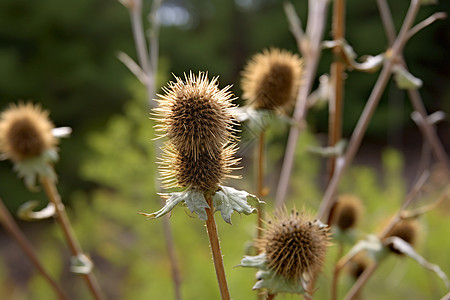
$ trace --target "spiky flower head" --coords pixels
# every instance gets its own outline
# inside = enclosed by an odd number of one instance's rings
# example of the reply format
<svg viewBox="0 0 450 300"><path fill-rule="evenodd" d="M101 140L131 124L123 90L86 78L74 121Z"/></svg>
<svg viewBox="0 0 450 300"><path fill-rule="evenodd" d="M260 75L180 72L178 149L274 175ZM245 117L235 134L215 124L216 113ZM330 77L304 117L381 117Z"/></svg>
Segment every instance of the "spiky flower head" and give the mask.
<svg viewBox="0 0 450 300"><path fill-rule="evenodd" d="M206 73L200 72L197 76L192 73L185 75L185 80L175 76L175 82L170 82L164 90L165 94L160 96L158 100L159 105L154 111L159 123L156 127L158 131L162 132L161 136L167 136L167 141L163 148L163 157L160 169L164 185L169 188L174 187L194 188L201 190L210 190L215 191L222 182L224 178L228 177L233 165L237 164L238 160L233 158L237 148L234 142L233 127L235 123L233 111L234 106L231 101L233 96L228 86L221 90L218 86L217 76L209 81Z"/></svg>
<svg viewBox="0 0 450 300"><path fill-rule="evenodd" d="M155 127L158 131L162 132L162 136L167 136L169 140L174 146L176 150L185 153L189 153L195 156L201 155L206 153L212 156L216 155L216 151L221 148L233 138L233 126L235 122L234 116L232 112L234 98L230 90L231 86L227 86L223 89L219 89L218 84L218 77L214 77L210 82L206 73L200 71L197 77L191 72L188 77L186 73L184 82L180 77L174 76L176 81L169 82L168 87L163 87L164 95L158 95L159 99L155 100L160 104L154 110L157 120L161 123Z"/></svg>
<svg viewBox="0 0 450 300"><path fill-rule="evenodd" d="M406 219L399 222L390 229L386 235L386 238L393 237L398 237L400 238L414 247L418 241L420 226L417 220L413 219ZM396 254L403 254L396 249L392 246L389 246L389 249Z"/></svg>
<svg viewBox="0 0 450 300"><path fill-rule="evenodd" d="M242 72L243 77L241 84L243 92L243 98L247 100L247 105L256 109L260 109L275 110L284 109L291 105L297 94L301 81L303 67L303 63L299 56L286 51L275 48L271 48L270 50L266 50L253 56Z"/></svg>
<svg viewBox="0 0 450 300"><path fill-rule="evenodd" d="M339 229L344 231L355 227L361 217L362 211L362 204L359 198L355 196L351 195L341 195L337 200L331 211L329 220L329 224L337 226Z"/></svg>
<svg viewBox="0 0 450 300"><path fill-rule="evenodd" d="M274 218L268 222L268 226L265 230L263 238L258 241L258 249L266 254L268 268L272 270L278 275L282 276L287 279L295 281L305 278L309 280L314 278L320 271L324 262L329 239L328 227L317 220L313 220L307 212L299 212L294 209L289 213L285 210L278 210L275 214Z"/></svg>
<svg viewBox="0 0 450 300"><path fill-rule="evenodd" d="M41 109L40 106L29 103L25 104L21 103L17 105L13 104L0 114L0 155L4 158L10 159L14 162L19 162L39 156L47 150L53 149L57 142L52 133L53 125L48 118L48 112Z"/></svg>

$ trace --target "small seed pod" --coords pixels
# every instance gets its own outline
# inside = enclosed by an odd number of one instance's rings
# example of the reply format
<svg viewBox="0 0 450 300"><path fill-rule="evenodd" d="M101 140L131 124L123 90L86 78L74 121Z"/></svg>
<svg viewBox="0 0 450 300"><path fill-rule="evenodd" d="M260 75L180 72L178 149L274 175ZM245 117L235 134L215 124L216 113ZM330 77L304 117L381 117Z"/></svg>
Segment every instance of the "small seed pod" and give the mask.
<svg viewBox="0 0 450 300"><path fill-rule="evenodd" d="M286 211L280 210L275 213L274 219L269 222L262 239L257 241L258 247L260 251L266 254L268 267L277 274L282 276L287 279L295 281L306 277L310 279L315 277L320 271L324 263L327 246L329 245L329 237L328 228L317 220L312 220L308 214L294 210L289 215Z"/></svg>
<svg viewBox="0 0 450 300"><path fill-rule="evenodd" d="M0 114L0 153L2 157L10 159L16 163L39 156L45 151L54 148L57 142L52 133L53 125L48 118L48 112L41 109L41 107L30 103L25 104L21 103L17 105L13 104L7 109Z"/></svg>
<svg viewBox="0 0 450 300"><path fill-rule="evenodd" d="M353 257L349 263L348 268L349 275L356 281L359 277L365 270L369 265L370 262L365 253L360 252L354 257Z"/></svg>
<svg viewBox="0 0 450 300"><path fill-rule="evenodd" d="M243 92L243 98L247 100L247 105L256 109L261 109L274 110L285 109L291 105L297 94L301 81L303 67L302 66L303 62L298 56L287 51L274 48L255 55L246 66L242 74L243 76L241 84Z"/></svg>
<svg viewBox="0 0 450 300"><path fill-rule="evenodd" d="M331 211L328 224L337 226L340 230L344 231L356 227L362 214L362 204L359 198L351 195L341 195L337 200Z"/></svg>
<svg viewBox="0 0 450 300"><path fill-rule="evenodd" d="M386 238L395 236L402 239L413 247L416 245L419 235L420 226L417 220L411 219L406 219L399 222L386 234ZM390 251L396 254L402 255L402 253L391 246L389 246Z"/></svg>

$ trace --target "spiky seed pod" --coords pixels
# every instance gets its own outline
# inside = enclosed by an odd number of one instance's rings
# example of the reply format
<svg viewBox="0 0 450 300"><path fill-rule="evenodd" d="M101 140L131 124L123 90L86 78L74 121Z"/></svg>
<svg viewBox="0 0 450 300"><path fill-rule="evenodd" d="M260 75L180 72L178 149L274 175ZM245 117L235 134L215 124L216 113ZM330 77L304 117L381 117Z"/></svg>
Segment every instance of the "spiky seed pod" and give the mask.
<svg viewBox="0 0 450 300"><path fill-rule="evenodd" d="M229 87L220 90L218 86L217 77L209 81L206 73L200 72L198 76L191 74L185 77L185 82L175 76L177 82L170 82L169 87L165 89L165 95L159 95L159 107L154 110L160 123L156 128L169 138L163 148L163 155L160 169L164 185L168 188L174 187L193 188L201 190L210 190L215 191L226 177L233 177L228 174L239 161L233 157L237 149L233 132L234 118L233 113L232 94L228 91Z"/></svg>
<svg viewBox="0 0 450 300"><path fill-rule="evenodd" d="M363 208L360 200L358 197L351 195L341 195L337 200L331 211L329 220L329 224L337 226L340 229L344 231L355 227L359 221L361 217Z"/></svg>
<svg viewBox="0 0 450 300"><path fill-rule="evenodd" d="M399 222L386 234L386 238L395 236L402 239L414 247L416 244L419 236L420 226L417 220L411 219L406 219ZM393 253L397 254L402 255L402 253L391 246L389 248Z"/></svg>
<svg viewBox="0 0 450 300"><path fill-rule="evenodd" d="M233 167L238 163L239 159L233 158L237 148L235 144L231 144L219 150L214 150L214 154L202 152L197 153L197 158L190 153L184 153L176 150L174 146L170 143L166 143L163 149L163 155L160 167L160 171L163 181L164 187L169 188L179 187L186 188L194 188L200 190L208 190L215 191L225 178L237 178L229 174L234 169Z"/></svg>
<svg viewBox="0 0 450 300"><path fill-rule="evenodd" d="M273 48L254 55L241 74L243 75L241 84L243 92L243 98L247 100L247 105L256 109L262 109L275 110L284 109L291 105L296 97L301 81L303 66L303 61L296 55L284 50Z"/></svg>
<svg viewBox="0 0 450 300"><path fill-rule="evenodd" d="M298 280L302 278L314 278L320 271L325 259L326 249L329 243L329 237L328 228L317 220L312 220L308 213L293 210L290 214L285 210L278 210L272 220L268 222L268 226L265 230L263 238L256 242L260 251L266 253L267 263L268 267L285 278L291 280Z"/></svg>
<svg viewBox="0 0 450 300"><path fill-rule="evenodd" d="M348 269L348 271L351 277L356 280L365 270L369 265L370 262L365 253L360 252L354 257L352 259L349 264Z"/></svg>
<svg viewBox="0 0 450 300"><path fill-rule="evenodd" d="M57 142L52 133L53 125L49 120L47 111L42 110L40 106L29 103L25 104L21 103L17 105L11 104L9 108L2 112L0 116L0 155L15 162L20 162L40 155L46 150L54 148Z"/></svg>
<svg viewBox="0 0 450 300"><path fill-rule="evenodd" d="M210 82L207 77L207 73L200 72L198 76L190 73L188 77L185 73L185 81L175 75L175 82L171 81L167 88L163 88L165 95L158 95L159 99L155 100L160 104L154 111L157 120L160 124L154 127L159 131L162 132L162 136L167 136L170 142L174 145L175 149L185 155L189 155L195 157L202 156L206 153L212 157L217 154L218 149L222 149L230 140L234 138L233 133L234 117L232 113L233 103L232 105L233 95L229 90L232 86L228 86L222 89L218 89L218 82L215 76Z"/></svg>

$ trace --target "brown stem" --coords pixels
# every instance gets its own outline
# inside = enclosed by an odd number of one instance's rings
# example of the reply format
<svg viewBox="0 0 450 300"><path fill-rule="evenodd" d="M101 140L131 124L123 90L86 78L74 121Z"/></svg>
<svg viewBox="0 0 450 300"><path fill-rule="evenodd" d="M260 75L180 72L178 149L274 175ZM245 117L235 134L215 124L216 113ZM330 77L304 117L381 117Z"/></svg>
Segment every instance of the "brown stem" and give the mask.
<svg viewBox="0 0 450 300"><path fill-rule="evenodd" d="M25 253L36 268L51 286L53 290L60 300L66 300L68 299L64 294L62 290L58 284L54 281L44 268L36 254L36 253L31 244L21 230L11 215L0 198L0 221L6 229L16 241Z"/></svg>
<svg viewBox="0 0 450 300"><path fill-rule="evenodd" d="M257 194L261 200L264 195L264 164L265 136L265 131L263 130L260 134L259 138L257 158L258 159L257 168ZM258 239L262 238L263 230L263 222L264 216L263 205L260 203L258 203L257 212L258 216L257 223L257 237Z"/></svg>
<svg viewBox="0 0 450 300"><path fill-rule="evenodd" d="M211 196L209 193L205 193L205 199L210 208L205 208L207 216L206 225L209 238L215 268L221 296L221 300L230 300L230 295L228 289L223 262L217 230L213 212L214 209Z"/></svg>
<svg viewBox="0 0 450 300"><path fill-rule="evenodd" d="M338 184L346 168L349 166L358 150L364 135L375 110L382 95L392 72L392 68L395 64L397 59L401 56L406 40L409 28L411 28L420 6L420 0L412 0L400 32L391 49L389 52L390 57L383 67L361 115L349 141L348 148L345 154L342 165L337 168L325 192L318 214L318 218L322 220L326 220L329 213L330 209L334 203L334 195Z"/></svg>
<svg viewBox="0 0 450 300"><path fill-rule="evenodd" d="M447 169L450 170L450 161L443 146L438 137L436 132L431 124L426 120L427 114L420 94L417 89L410 89L407 91L410 100L414 108L420 115L424 121L419 128L424 136L429 142L436 156ZM393 45L395 40L396 34L392 16L386 0L377 0L377 2L385 31L388 37L389 44ZM409 39L410 37L424 26L427 26L436 20L445 17L445 13L437 13L414 27L406 33L405 39ZM399 56L400 62L406 66L403 57Z"/></svg>
<svg viewBox="0 0 450 300"><path fill-rule="evenodd" d="M276 294L268 294L267 299L268 300L273 300L275 298Z"/></svg>
<svg viewBox="0 0 450 300"><path fill-rule="evenodd" d="M172 278L174 285L175 300L182 300L181 293L181 279L179 267L177 258L174 247L173 238L172 232L169 220L170 215L165 215L163 218L163 228L166 245L167 250L171 268Z"/></svg>
<svg viewBox="0 0 450 300"><path fill-rule="evenodd" d="M367 281L378 267L378 263L375 262L364 270L364 271L361 275L348 293L345 297L344 300L350 300L354 298Z"/></svg>
<svg viewBox="0 0 450 300"><path fill-rule="evenodd" d="M331 67L331 75L334 92L332 98L329 103L329 146L335 146L338 141L342 138L342 115L344 84L344 79L343 74L345 70L345 64L341 61L342 53L342 49L338 47L333 48L335 60ZM333 39L337 41L344 38L345 26L345 0L335 0L333 8ZM334 172L336 157L331 155L328 162L329 178L331 178Z"/></svg>
<svg viewBox="0 0 450 300"><path fill-rule="evenodd" d="M66 213L64 205L61 200L60 196L55 185L54 181L45 176L41 176L41 182L44 188L46 195L50 202L54 204L56 213L56 218L64 234L67 243L74 257L78 257L83 255L83 253L75 235L69 219ZM81 274L85 281L93 297L98 300L103 299L103 297L98 284L95 277L92 272L85 274Z"/></svg>
<svg viewBox="0 0 450 300"><path fill-rule="evenodd" d="M289 134L284 158L276 194L276 207L281 207L285 201L290 177L293 165L295 152L299 135L303 129L301 125L303 123L307 110L307 99L312 87L316 73L317 67L321 53L321 44L325 27L326 16L327 12L328 1L324 0L310 0L308 7L308 21L305 35L302 40L298 40L297 35L297 44L305 60L305 71L303 83L299 90L297 97L293 118L298 125L291 127Z"/></svg>
<svg viewBox="0 0 450 300"><path fill-rule="evenodd" d="M336 267L339 262L340 258L342 257L343 249L343 243L341 242L338 243L338 248L337 259L334 270L332 279L331 292L332 296L331 297L332 300L337 300L338 289L337 284L337 280L338 274L337 267Z"/></svg>

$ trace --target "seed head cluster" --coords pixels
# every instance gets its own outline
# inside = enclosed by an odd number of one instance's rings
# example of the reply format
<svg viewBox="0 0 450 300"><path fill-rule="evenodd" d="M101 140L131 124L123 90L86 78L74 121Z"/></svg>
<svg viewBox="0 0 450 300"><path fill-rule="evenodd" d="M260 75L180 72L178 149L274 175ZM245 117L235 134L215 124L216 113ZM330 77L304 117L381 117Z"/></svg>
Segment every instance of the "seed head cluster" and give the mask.
<svg viewBox="0 0 450 300"><path fill-rule="evenodd" d="M52 133L53 125L48 118L48 112L41 109L41 107L30 103L25 104L21 103L17 105L13 104L0 114L0 155L15 162L18 162L41 155L46 149L54 148L57 142Z"/></svg>
<svg viewBox="0 0 450 300"><path fill-rule="evenodd" d="M269 221L267 228L262 239L258 240L258 247L261 252L265 252L269 268L273 270L278 274L289 280L297 280L302 278L307 274L310 278L314 278L320 271L324 262L329 239L328 227L320 226L317 220L312 220L308 214L294 210L290 214L280 209L275 215L273 220Z"/></svg>
<svg viewBox="0 0 450 300"><path fill-rule="evenodd" d="M278 110L287 108L292 104L297 94L301 81L303 66L302 68L303 61L296 55L284 50L273 48L255 55L246 66L242 74L243 75L242 82L243 98L247 100L247 105L256 109Z"/></svg>
<svg viewBox="0 0 450 300"><path fill-rule="evenodd" d="M232 100L233 94L229 91L230 85L221 90L218 87L217 77L209 81L206 73L200 72L197 76L192 73L185 75L185 80L175 76L175 82L169 82L168 87L163 88L164 95L160 95L156 101L160 104L154 111L156 119L159 123L155 128L160 132L160 136L166 136L167 140L163 148L163 155L160 169L164 184L167 188L178 187L196 188L202 190L215 190L225 177L231 177L229 173L239 160L232 158L238 148L234 142L233 127L235 125Z"/></svg>
<svg viewBox="0 0 450 300"><path fill-rule="evenodd" d="M362 213L362 206L361 202L359 198L351 195L341 195L337 200L331 211L329 223L335 225L342 230L347 230L355 227L361 217Z"/></svg>
<svg viewBox="0 0 450 300"><path fill-rule="evenodd" d="M402 239L414 247L417 242L419 235L419 224L416 220L412 219L406 219L408 220L403 220L396 224L386 235L386 237L391 237L395 236ZM394 248L395 247L390 246L389 249L396 254L403 254Z"/></svg>

